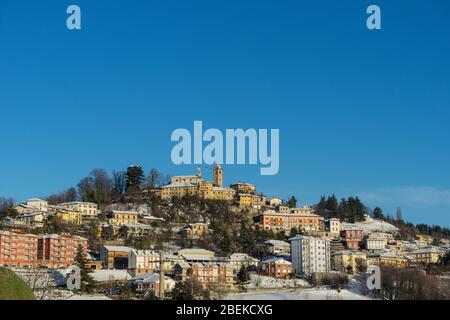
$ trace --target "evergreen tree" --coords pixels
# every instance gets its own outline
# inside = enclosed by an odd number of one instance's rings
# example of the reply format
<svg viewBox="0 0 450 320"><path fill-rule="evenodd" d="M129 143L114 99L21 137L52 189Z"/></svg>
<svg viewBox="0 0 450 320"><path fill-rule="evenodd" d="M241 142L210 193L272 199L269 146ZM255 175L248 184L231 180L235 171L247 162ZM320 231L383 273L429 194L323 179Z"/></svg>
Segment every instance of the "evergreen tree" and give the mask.
<svg viewBox="0 0 450 320"><path fill-rule="evenodd" d="M296 208L297 206L297 200L295 196L291 196L291 197L288 201L288 206L291 208Z"/></svg>
<svg viewBox="0 0 450 320"><path fill-rule="evenodd" d="M80 244L77 249L77 252L74 259L74 264L80 269L81 281L81 287L80 289L81 293L86 293L84 292L90 293L92 290L95 283L95 282L89 273L93 272L88 267L88 261L86 257L85 251L83 246Z"/></svg>
<svg viewBox="0 0 450 320"><path fill-rule="evenodd" d="M138 191L142 185L143 182L145 178L144 172L142 167L137 165L134 165L127 168L127 171L125 175L126 181L126 191L129 192Z"/></svg>
<svg viewBox="0 0 450 320"><path fill-rule="evenodd" d="M384 215L382 209L380 207L376 207L373 211L373 218L376 219L380 219L378 220L384 219Z"/></svg>
<svg viewBox="0 0 450 320"><path fill-rule="evenodd" d="M239 272L238 271L237 278L240 283L245 283L249 281L250 279L249 273L245 265L242 265Z"/></svg>

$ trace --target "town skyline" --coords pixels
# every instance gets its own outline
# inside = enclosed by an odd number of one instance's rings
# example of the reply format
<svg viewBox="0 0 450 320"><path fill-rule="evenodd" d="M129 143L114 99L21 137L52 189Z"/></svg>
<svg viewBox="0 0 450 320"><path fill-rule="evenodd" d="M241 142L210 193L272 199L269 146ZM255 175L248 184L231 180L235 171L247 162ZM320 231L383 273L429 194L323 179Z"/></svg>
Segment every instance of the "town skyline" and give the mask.
<svg viewBox="0 0 450 320"><path fill-rule="evenodd" d="M67 5L52 1L21 1L5 3L0 14L0 37L3 48L0 52L0 112L3 122L0 131L4 153L0 168L0 196L10 196L19 201L36 196L45 196L74 185L93 168L100 167L109 171L138 162L148 170L153 167L172 175L195 172L196 166L176 167L171 164L171 134L174 129L190 127L195 120L201 120L207 128L280 128L280 171L274 177L260 177L255 166L223 166L228 173L226 181L250 181L265 193L286 197L294 195L303 203L317 202L322 194L335 194L339 197L358 196L371 207L380 206L393 215L400 206L407 221L450 226L450 156L449 103L450 45L447 40L450 23L447 15L449 2L439 0L413 6L405 1L378 1L382 11L382 30L367 30L367 3L352 1L341 3L322 1L304 4L290 0L283 5L274 5L272 1L211 3L203 0L193 5L174 2L162 3L132 1L126 6L81 0L76 2L82 9L83 30L69 31L66 26Z"/></svg>

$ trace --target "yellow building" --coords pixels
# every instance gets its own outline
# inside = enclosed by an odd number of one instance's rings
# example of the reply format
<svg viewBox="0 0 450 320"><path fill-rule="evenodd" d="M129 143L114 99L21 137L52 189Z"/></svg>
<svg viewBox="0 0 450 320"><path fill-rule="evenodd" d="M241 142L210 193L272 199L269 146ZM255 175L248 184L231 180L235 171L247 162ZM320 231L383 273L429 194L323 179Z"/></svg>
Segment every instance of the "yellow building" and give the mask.
<svg viewBox="0 0 450 320"><path fill-rule="evenodd" d="M349 269L353 272L362 271L362 268L367 268L367 256L365 253L357 251L346 250L344 251L340 251L336 252L332 255L334 262L334 269L337 271L348 271Z"/></svg>
<svg viewBox="0 0 450 320"><path fill-rule="evenodd" d="M173 198L180 198L187 195L201 197L205 199L230 201L234 199L236 192L234 189L223 187L223 171L219 164L214 169L214 183L203 180L200 168L197 176L176 176L171 179L171 184L161 187L161 198L164 200L169 200Z"/></svg>
<svg viewBox="0 0 450 320"><path fill-rule="evenodd" d="M239 195L238 193L239 201L239 205L242 207L260 207L264 205L266 200L265 196L260 195L248 194L240 193Z"/></svg>
<svg viewBox="0 0 450 320"><path fill-rule="evenodd" d="M290 209L290 212L294 214L313 214L314 212L314 210L309 206L304 206L301 208L294 208Z"/></svg>
<svg viewBox="0 0 450 320"><path fill-rule="evenodd" d="M408 256L416 261L414 262L427 264L432 263L437 263L444 254L443 252L437 250L432 248L427 248L429 249L421 249L409 252L404 255Z"/></svg>
<svg viewBox="0 0 450 320"><path fill-rule="evenodd" d="M73 224L77 225L81 225L82 223L82 213L78 211L69 210L63 209L61 209L56 212L56 217L59 219L64 222Z"/></svg>
<svg viewBox="0 0 450 320"><path fill-rule="evenodd" d="M248 194L254 194L256 193L256 189L255 185L248 183L235 183L237 184L232 184L230 187L236 191L237 193Z"/></svg>
<svg viewBox="0 0 450 320"><path fill-rule="evenodd" d="M417 235L416 237L418 241L424 242L429 245L432 245L434 241L433 237L425 235Z"/></svg>
<svg viewBox="0 0 450 320"><path fill-rule="evenodd" d="M78 211L82 213L84 217L85 216L88 216L93 217L97 216L98 212L98 208L97 204L88 202L67 202L69 203L64 203L58 204L58 207L61 208L74 211Z"/></svg>
<svg viewBox="0 0 450 320"><path fill-rule="evenodd" d="M218 187L222 187L223 185L223 171L220 165L218 164L217 164L214 169L213 172L213 176L214 186Z"/></svg>
<svg viewBox="0 0 450 320"><path fill-rule="evenodd" d="M413 261L412 260L412 259L405 256L390 254L381 254L378 260L378 264L381 266L389 266L399 268L405 268L411 265Z"/></svg>
<svg viewBox="0 0 450 320"><path fill-rule="evenodd" d="M138 223L139 219L139 215L137 212L131 211L113 211L110 215L109 224L110 224L114 226L120 226L128 224L133 224Z"/></svg>
<svg viewBox="0 0 450 320"><path fill-rule="evenodd" d="M291 208L290 208L287 206L283 205L279 205L277 209L278 212L281 213L289 213L291 212Z"/></svg>

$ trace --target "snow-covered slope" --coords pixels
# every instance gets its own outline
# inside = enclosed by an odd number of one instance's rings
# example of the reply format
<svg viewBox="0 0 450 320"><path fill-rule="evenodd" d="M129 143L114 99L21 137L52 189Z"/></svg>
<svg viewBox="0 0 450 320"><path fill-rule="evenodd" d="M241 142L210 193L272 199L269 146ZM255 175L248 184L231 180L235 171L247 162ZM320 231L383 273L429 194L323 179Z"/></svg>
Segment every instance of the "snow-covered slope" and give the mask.
<svg viewBox="0 0 450 320"><path fill-rule="evenodd" d="M354 227L359 228L365 232L363 233L383 232L390 233L394 233L394 234L398 232L398 228L391 224L384 221L374 219L370 217L367 217L365 222L357 222L353 224L344 222L343 225L344 228L349 227Z"/></svg>
<svg viewBox="0 0 450 320"><path fill-rule="evenodd" d="M225 297L224 300L368 300L371 298L356 294L348 290L342 290L339 292L336 290L324 288L314 288L312 289L289 290L283 291L272 291L253 293L248 293L236 294Z"/></svg>

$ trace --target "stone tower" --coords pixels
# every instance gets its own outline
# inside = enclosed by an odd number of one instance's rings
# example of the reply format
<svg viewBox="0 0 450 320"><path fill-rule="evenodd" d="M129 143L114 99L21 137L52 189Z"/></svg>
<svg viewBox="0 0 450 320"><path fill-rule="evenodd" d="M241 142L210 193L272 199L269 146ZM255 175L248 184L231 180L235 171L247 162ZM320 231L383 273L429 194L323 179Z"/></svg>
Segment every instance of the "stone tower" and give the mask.
<svg viewBox="0 0 450 320"><path fill-rule="evenodd" d="M217 163L214 169L213 174L213 180L214 186L218 187L222 187L223 185L223 171L220 165Z"/></svg>

